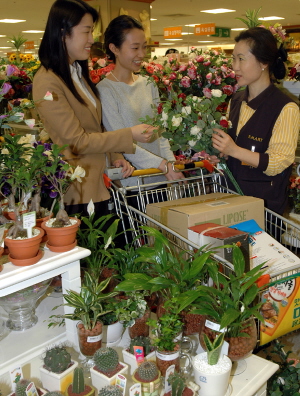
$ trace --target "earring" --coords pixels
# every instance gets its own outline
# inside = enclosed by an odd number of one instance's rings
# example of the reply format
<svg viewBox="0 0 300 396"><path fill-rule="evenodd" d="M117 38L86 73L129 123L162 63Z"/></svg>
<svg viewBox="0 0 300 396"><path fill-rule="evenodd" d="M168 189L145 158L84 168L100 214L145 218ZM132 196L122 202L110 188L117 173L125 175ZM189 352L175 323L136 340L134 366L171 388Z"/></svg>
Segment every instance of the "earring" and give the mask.
<svg viewBox="0 0 300 396"><path fill-rule="evenodd" d="M262 72L263 71L266 69L262 68Z"/></svg>

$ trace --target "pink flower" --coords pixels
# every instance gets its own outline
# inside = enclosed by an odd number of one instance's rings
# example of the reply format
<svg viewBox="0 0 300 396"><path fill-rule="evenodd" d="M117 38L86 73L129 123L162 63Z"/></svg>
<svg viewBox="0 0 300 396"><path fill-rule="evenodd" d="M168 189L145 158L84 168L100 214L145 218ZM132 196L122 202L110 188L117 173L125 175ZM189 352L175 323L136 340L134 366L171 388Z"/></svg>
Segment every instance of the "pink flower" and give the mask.
<svg viewBox="0 0 300 396"><path fill-rule="evenodd" d="M190 78L187 76L186 76L182 78L180 82L180 84L182 87L189 88L191 84Z"/></svg>
<svg viewBox="0 0 300 396"><path fill-rule="evenodd" d="M206 98L210 98L212 97L212 93L210 89L208 88L203 88L203 93Z"/></svg>
<svg viewBox="0 0 300 396"><path fill-rule="evenodd" d="M209 66L211 63L211 61L209 60L207 60L204 62L203 63L204 66Z"/></svg>
<svg viewBox="0 0 300 396"><path fill-rule="evenodd" d="M177 77L176 73L172 72L174 73L170 73L169 78L171 80L175 80Z"/></svg>
<svg viewBox="0 0 300 396"><path fill-rule="evenodd" d="M222 78L219 76L217 76L215 80L215 84L218 85L220 85L222 81Z"/></svg>
<svg viewBox="0 0 300 396"><path fill-rule="evenodd" d="M192 79L196 79L197 75L197 71L196 68L189 68L187 72L188 76Z"/></svg>
<svg viewBox="0 0 300 396"><path fill-rule="evenodd" d="M204 58L201 54L200 56L196 56L195 58L196 62L201 63L204 61Z"/></svg>
<svg viewBox="0 0 300 396"><path fill-rule="evenodd" d="M233 93L235 93L238 89L239 88L238 84L235 84L233 88Z"/></svg>
<svg viewBox="0 0 300 396"><path fill-rule="evenodd" d="M146 68L146 71L151 74L155 73L154 72L154 67L152 65L148 64Z"/></svg>
<svg viewBox="0 0 300 396"><path fill-rule="evenodd" d="M187 65L186 64L182 64L182 66L181 64L178 70L180 72L186 71L187 69Z"/></svg>
<svg viewBox="0 0 300 396"><path fill-rule="evenodd" d="M223 93L227 95L228 96L232 95L233 91L233 87L230 85L226 85L222 87L222 89Z"/></svg>
<svg viewBox="0 0 300 396"><path fill-rule="evenodd" d="M212 79L212 73L208 73L206 76L207 81L208 80Z"/></svg>
<svg viewBox="0 0 300 396"><path fill-rule="evenodd" d="M235 72L233 71L231 71L229 75L230 78L235 78Z"/></svg>
<svg viewBox="0 0 300 396"><path fill-rule="evenodd" d="M170 84L170 80L169 80L165 78L163 80L164 85L168 86Z"/></svg>
<svg viewBox="0 0 300 396"><path fill-rule="evenodd" d="M99 58L96 63L101 67L107 66L106 65L106 59L102 58Z"/></svg>
<svg viewBox="0 0 300 396"><path fill-rule="evenodd" d="M221 67L221 71L225 73L226 73L228 69L227 66L223 65Z"/></svg>

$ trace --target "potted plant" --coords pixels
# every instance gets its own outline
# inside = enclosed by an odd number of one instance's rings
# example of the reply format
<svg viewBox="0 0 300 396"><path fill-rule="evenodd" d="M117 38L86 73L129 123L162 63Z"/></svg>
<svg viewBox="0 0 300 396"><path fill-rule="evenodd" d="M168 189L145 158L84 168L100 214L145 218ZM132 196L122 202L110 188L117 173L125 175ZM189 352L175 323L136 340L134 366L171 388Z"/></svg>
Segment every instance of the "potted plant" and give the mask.
<svg viewBox="0 0 300 396"><path fill-rule="evenodd" d="M94 363L95 365L90 369L92 382L93 386L99 391L103 387L109 385L115 385L116 381L117 374L123 374L127 373L128 369L128 365L124 363L120 363L118 354L116 350L110 347L102 347L96 351L93 357Z"/></svg>
<svg viewBox="0 0 300 396"><path fill-rule="evenodd" d="M77 166L75 170L67 162L63 161L61 153L65 148L65 146L61 147L52 143L51 161L48 165L45 176L51 185L52 197L57 196L59 197L59 209L55 218L42 222L42 228L47 232L48 240L47 245L51 251L62 252L70 250L76 246L76 234L80 224L80 220L76 218L70 218L64 208L64 195L72 182L76 179L77 181L81 182L81 178L85 176L85 172L83 168Z"/></svg>
<svg viewBox="0 0 300 396"><path fill-rule="evenodd" d="M74 371L73 378L73 382L69 385L67 387L65 392L65 396L95 396L95 390L92 386L88 385L85 384L83 368L76 367Z"/></svg>
<svg viewBox="0 0 300 396"><path fill-rule="evenodd" d="M75 369L79 363L71 359L71 356L64 345L59 345L50 348L47 350L43 359L43 366L40 367L40 374L43 387L50 391L54 391L57 390L61 392L65 392L67 386L73 379L73 374Z"/></svg>
<svg viewBox="0 0 300 396"><path fill-rule="evenodd" d="M155 361L156 359L155 351L154 347L151 343L151 341L150 337L141 336L137 336L137 337L130 339L130 344L128 348L124 348L122 351L123 357L123 361L130 366L130 374L132 374L134 370L138 368L138 363L136 357L134 353L134 347L144 348L143 349L144 359L148 361Z"/></svg>
<svg viewBox="0 0 300 396"><path fill-rule="evenodd" d="M161 385L161 374L158 368L154 362L144 361L146 362L141 363L139 367L133 372L132 378L135 383L141 383L142 393L143 396L159 396L159 389Z"/></svg>
<svg viewBox="0 0 300 396"><path fill-rule="evenodd" d="M114 310L114 302L110 303L105 304L105 310L111 311L102 316L101 319L103 325L103 329L102 331L103 335L103 339L106 344L106 346L113 346L117 345L120 341L122 337L124 328L123 329L123 324L119 321L117 316L115 312L113 312Z"/></svg>
<svg viewBox="0 0 300 396"><path fill-rule="evenodd" d="M212 343L206 335L204 335L204 340L207 352L200 353L193 358L194 377L196 382L200 387L199 391L199 396L209 396L213 394L215 396L225 396L228 386L232 363L230 359L226 355L220 356L220 354L224 340L224 333L220 333Z"/></svg>
<svg viewBox="0 0 300 396"><path fill-rule="evenodd" d="M96 350L100 348L102 344L102 323L99 318L110 311L105 309L105 303L112 300L112 299L118 292L103 293L107 286L110 280L109 278L101 282L91 276L87 270L84 276L80 293L70 290L67 291L63 296L66 301L63 305L74 308L74 312L61 315L51 315L50 317L51 321L49 326L59 324L66 319L74 320L79 322L77 326L79 342L79 347L82 354L87 357L87 363L94 354Z"/></svg>
<svg viewBox="0 0 300 396"><path fill-rule="evenodd" d="M28 387L31 383L32 385L32 381L22 378L16 383L15 392L14 392L7 396L27 396L26 390L27 391L28 391ZM39 396L45 395L47 393L44 389L40 388L36 388L37 391Z"/></svg>
<svg viewBox="0 0 300 396"><path fill-rule="evenodd" d="M220 272L216 273L213 278L214 286L208 286L202 285L192 292L198 295L198 299L194 300L193 304L196 308L194 312L206 315L206 320L200 336L200 343L204 349L206 344L203 341L203 334L207 334L211 341L216 337L220 330L225 329L225 340L229 342L229 348L228 355L232 361L241 359L250 354L254 348L257 342L257 332L254 317L263 322L264 320L260 312L261 303L255 301L261 289L256 283L263 273L261 269L265 264L263 263L245 273L245 260L240 248L235 245L227 246L233 249L233 262L234 270L227 276Z"/></svg>
<svg viewBox="0 0 300 396"><path fill-rule="evenodd" d="M98 396L123 396L123 390L117 386L115 385L108 385L99 390Z"/></svg>
<svg viewBox="0 0 300 396"><path fill-rule="evenodd" d="M200 387L191 381L187 384L187 380L184 375L183 375L179 373L175 372L169 376L168 381L170 383L171 387L171 391L168 392L163 395L166 396L194 396L199 388Z"/></svg>

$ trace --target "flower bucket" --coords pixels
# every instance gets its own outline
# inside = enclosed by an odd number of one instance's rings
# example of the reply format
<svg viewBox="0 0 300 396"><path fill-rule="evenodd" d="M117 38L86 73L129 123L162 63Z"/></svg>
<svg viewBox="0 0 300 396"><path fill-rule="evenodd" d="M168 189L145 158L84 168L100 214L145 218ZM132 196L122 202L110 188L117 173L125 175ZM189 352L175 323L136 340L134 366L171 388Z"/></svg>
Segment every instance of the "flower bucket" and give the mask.
<svg viewBox="0 0 300 396"><path fill-rule="evenodd" d="M63 252L68 251L74 248L77 243L76 238L76 234L78 229L81 222L79 219L71 217L70 220L76 220L76 223L68 226L62 227L52 227L47 225L47 221L44 221L41 226L45 231L48 237L47 246L51 251L58 252Z"/></svg>

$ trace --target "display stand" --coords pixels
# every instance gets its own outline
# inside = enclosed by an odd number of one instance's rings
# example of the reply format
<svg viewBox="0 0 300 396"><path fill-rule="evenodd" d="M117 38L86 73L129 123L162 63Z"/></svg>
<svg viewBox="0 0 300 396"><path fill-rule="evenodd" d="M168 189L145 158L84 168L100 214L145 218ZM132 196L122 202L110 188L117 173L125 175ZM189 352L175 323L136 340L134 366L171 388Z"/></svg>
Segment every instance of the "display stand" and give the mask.
<svg viewBox="0 0 300 396"><path fill-rule="evenodd" d="M0 343L0 377L7 372L12 367L20 366L30 361L36 357L40 357L48 345L55 344L65 341L77 348L77 343L76 322L70 320L66 320L65 326L48 329L49 318L52 308L63 303L62 299L52 298L48 296L42 300L37 309L37 313L39 320L37 324L31 328L22 332L14 331L10 332ZM44 255L42 259L36 264L28 267L19 267L15 266L11 263L6 263L3 270L0 274L0 297L7 295L58 275L62 276L62 288L64 293L68 290L80 291L81 282L80 273L80 259L88 256L92 253L87 249L77 247L70 251L62 253L54 253L45 248ZM59 308L66 313L72 312L73 308L67 307ZM1 311L1 316L5 317L4 311Z"/></svg>

